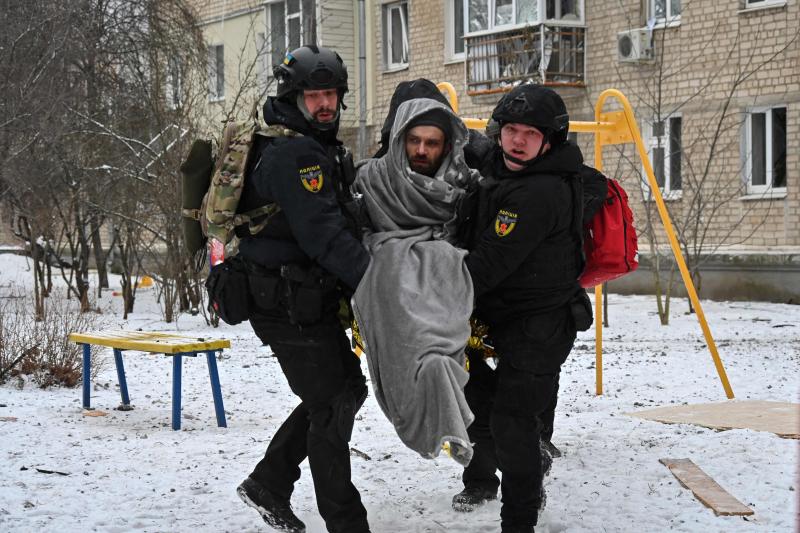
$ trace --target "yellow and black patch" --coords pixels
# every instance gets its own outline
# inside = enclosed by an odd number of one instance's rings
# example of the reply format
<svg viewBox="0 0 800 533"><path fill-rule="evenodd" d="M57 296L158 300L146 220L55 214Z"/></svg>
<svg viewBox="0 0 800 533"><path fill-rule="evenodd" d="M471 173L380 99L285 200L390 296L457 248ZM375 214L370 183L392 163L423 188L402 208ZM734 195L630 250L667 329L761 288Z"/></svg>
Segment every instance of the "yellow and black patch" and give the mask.
<svg viewBox="0 0 800 533"><path fill-rule="evenodd" d="M298 170L303 187L310 192L315 193L319 192L323 185L323 181L324 177L320 165L312 165Z"/></svg>
<svg viewBox="0 0 800 533"><path fill-rule="evenodd" d="M503 237L511 233L517 223L518 214L504 210L500 210L496 218L495 225L495 229L496 233L499 237Z"/></svg>

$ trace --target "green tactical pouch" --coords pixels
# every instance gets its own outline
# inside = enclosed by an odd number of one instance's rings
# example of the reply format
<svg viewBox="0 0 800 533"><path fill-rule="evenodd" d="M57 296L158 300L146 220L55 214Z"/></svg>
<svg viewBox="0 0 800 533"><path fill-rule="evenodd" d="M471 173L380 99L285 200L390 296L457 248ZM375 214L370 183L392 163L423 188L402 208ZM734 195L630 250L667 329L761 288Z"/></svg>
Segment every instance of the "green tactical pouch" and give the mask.
<svg viewBox="0 0 800 533"><path fill-rule="evenodd" d="M206 240L201 224L203 199L209 187L215 163L213 156L213 147L211 141L198 139L193 142L188 155L180 168L182 176L181 184L182 188L182 230L186 249L192 257L205 248Z"/></svg>

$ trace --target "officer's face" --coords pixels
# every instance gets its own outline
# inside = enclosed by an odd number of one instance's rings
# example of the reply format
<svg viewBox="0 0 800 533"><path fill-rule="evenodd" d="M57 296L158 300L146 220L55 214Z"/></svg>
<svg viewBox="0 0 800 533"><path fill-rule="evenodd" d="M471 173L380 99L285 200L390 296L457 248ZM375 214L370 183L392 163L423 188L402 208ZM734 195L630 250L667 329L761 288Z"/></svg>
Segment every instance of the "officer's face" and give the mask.
<svg viewBox="0 0 800 533"><path fill-rule="evenodd" d="M538 155L544 139L543 133L535 127L517 123L508 123L501 128L500 135L500 143L504 152L518 159L525 161L531 160ZM514 171L522 169L522 165L513 162L504 157L504 163L508 169ZM542 150L542 154L546 152L550 146L548 142Z"/></svg>
<svg viewBox="0 0 800 533"><path fill-rule="evenodd" d="M322 89L320 90L305 90L303 94L305 106L308 110L310 115L318 122L323 123L334 121L336 118L338 106L338 93L337 89Z"/></svg>
<svg viewBox="0 0 800 533"><path fill-rule="evenodd" d="M426 125L419 125L407 131L405 139L405 146L410 168L414 171L430 177L434 176L449 148L446 142L444 132L436 126Z"/></svg>

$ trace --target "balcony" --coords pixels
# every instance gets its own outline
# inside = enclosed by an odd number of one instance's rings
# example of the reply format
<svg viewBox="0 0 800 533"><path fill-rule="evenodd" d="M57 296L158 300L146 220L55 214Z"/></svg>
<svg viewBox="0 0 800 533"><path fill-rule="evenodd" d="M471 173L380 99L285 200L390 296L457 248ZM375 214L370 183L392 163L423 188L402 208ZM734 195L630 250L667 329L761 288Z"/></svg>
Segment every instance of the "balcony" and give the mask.
<svg viewBox="0 0 800 533"><path fill-rule="evenodd" d="M521 82L532 82L552 86L584 86L585 27L551 26L539 24L519 27L509 30L470 36L465 36L466 48L466 74L468 95L488 94L505 91Z"/></svg>

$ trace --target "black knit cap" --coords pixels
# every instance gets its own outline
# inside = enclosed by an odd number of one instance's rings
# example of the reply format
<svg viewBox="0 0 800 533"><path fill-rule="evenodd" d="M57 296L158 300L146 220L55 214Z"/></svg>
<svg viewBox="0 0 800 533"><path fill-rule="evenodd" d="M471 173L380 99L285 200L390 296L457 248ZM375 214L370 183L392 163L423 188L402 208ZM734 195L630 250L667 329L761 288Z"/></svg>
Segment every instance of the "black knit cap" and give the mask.
<svg viewBox="0 0 800 533"><path fill-rule="evenodd" d="M447 141L449 141L452 135L452 122L450 117L442 109L432 109L417 116L410 121L406 127L405 131L408 132L414 127L426 125L438 127L443 132Z"/></svg>
<svg viewBox="0 0 800 533"><path fill-rule="evenodd" d="M432 81L424 78L420 78L415 80L399 82L390 100L389 110L381 130L380 147L373 157L377 158L381 157L387 153L388 149L391 130L395 120L397 110L402 103L408 100L416 98L430 98L451 107L449 101Z"/></svg>

